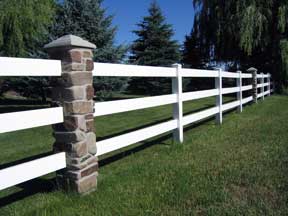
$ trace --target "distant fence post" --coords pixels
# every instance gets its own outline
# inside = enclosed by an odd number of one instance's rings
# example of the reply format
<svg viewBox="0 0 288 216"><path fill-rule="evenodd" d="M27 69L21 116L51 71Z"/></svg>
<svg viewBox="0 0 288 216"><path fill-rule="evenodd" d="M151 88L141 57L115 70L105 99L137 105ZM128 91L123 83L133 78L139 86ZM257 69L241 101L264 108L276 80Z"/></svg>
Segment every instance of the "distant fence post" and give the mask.
<svg viewBox="0 0 288 216"><path fill-rule="evenodd" d="M240 104L238 108L238 112L241 113L243 110L242 97L243 99L242 90L242 71L238 71L239 75L239 78L237 80L237 86L239 89L239 91L237 93L237 100L240 101Z"/></svg>
<svg viewBox="0 0 288 216"><path fill-rule="evenodd" d="M53 102L63 107L64 113L64 122L61 124L53 125L55 141L53 148L55 152L66 152L66 156L67 168L57 172L57 182L59 186L66 190L73 191L83 194L93 191L97 185L98 163L97 157L93 156L96 154L96 136L94 130L94 120L93 116L94 110L94 104L93 97L94 95L92 71L94 66L93 59L93 54L92 50L96 48L96 46L76 36L70 35L66 35L50 43L45 46L49 54L52 59L57 59L62 61L62 77L56 80L53 89Z"/></svg>
<svg viewBox="0 0 288 216"><path fill-rule="evenodd" d="M267 77L268 82L267 80L268 84L268 93L269 91L268 96L271 96L271 75L272 74L268 73L268 79Z"/></svg>
<svg viewBox="0 0 288 216"><path fill-rule="evenodd" d="M262 100L266 99L265 98L264 91L265 93L264 81L265 83L264 78L264 73L261 73L261 88Z"/></svg>
<svg viewBox="0 0 288 216"><path fill-rule="evenodd" d="M173 118L177 120L178 121L178 125L177 129L175 129L173 133L173 137L174 141L181 143L182 143L184 139L183 136L183 109L182 92L183 94L182 85L182 68L181 64L174 64L172 65L176 70L177 77L172 79L172 88L173 94L176 94L177 96L177 103L173 105Z"/></svg>
<svg viewBox="0 0 288 216"><path fill-rule="evenodd" d="M222 124L223 118L223 114L222 107L223 103L222 86L222 69L218 69L218 77L215 78L215 88L218 89L218 95L216 97L216 105L219 109L219 111L216 115L216 123L218 124Z"/></svg>
<svg viewBox="0 0 288 216"><path fill-rule="evenodd" d="M256 103L258 102L257 95L258 95L257 80L257 69L252 67L253 68L249 68L247 71L247 72L252 73L252 90L253 102Z"/></svg>

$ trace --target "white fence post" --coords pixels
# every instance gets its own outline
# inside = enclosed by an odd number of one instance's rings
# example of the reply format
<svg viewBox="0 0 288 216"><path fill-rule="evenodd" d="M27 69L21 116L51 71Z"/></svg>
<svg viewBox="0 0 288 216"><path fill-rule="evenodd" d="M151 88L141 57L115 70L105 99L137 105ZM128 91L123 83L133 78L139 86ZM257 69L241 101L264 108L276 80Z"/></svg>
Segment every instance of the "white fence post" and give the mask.
<svg viewBox="0 0 288 216"><path fill-rule="evenodd" d="M219 111L216 115L216 123L218 124L222 124L223 119L222 114L223 116L222 111L223 98L222 93L222 69L219 69L218 72L218 77L215 78L215 88L218 89L218 95L216 97L216 105L219 109Z"/></svg>
<svg viewBox="0 0 288 216"><path fill-rule="evenodd" d="M172 81L172 88L173 94L177 94L177 104L176 102L173 106L173 118L177 120L178 121L178 125L177 129L174 130L173 135L174 141L181 143L182 143L184 139L183 136L183 103L182 96L183 92L182 87L182 66L179 64L173 64L174 69L175 68L177 73L177 77L173 78Z"/></svg>
<svg viewBox="0 0 288 216"><path fill-rule="evenodd" d="M238 112L241 113L243 110L242 97L243 99L242 92L242 71L238 71L239 74L239 78L237 80L237 87L239 87L239 91L237 93L237 100L240 101L240 104L238 108Z"/></svg>
<svg viewBox="0 0 288 216"><path fill-rule="evenodd" d="M271 75L272 74L268 73L268 79L267 77L268 83L268 93L269 91L268 96L272 95L271 94L271 81L270 77L271 79Z"/></svg>
<svg viewBox="0 0 288 216"><path fill-rule="evenodd" d="M262 71L261 76L261 83L262 87L261 85L262 100L266 99L265 98L264 94L265 90L264 83L264 74Z"/></svg>

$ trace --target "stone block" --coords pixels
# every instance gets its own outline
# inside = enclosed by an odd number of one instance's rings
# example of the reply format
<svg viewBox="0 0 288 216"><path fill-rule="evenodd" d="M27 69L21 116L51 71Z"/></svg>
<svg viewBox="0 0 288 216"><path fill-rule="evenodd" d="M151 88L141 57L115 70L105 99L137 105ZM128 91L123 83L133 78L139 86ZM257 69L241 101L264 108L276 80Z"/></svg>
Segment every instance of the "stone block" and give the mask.
<svg viewBox="0 0 288 216"><path fill-rule="evenodd" d="M73 132L59 132L55 131L53 134L55 138L57 143L75 143L86 140L86 133L82 131L78 130L77 130Z"/></svg>
<svg viewBox="0 0 288 216"><path fill-rule="evenodd" d="M93 119L91 120L86 120L86 124L87 132L95 132L94 120Z"/></svg>
<svg viewBox="0 0 288 216"><path fill-rule="evenodd" d="M65 116L64 118L64 122L63 124L66 130L69 131L73 131L78 129L82 131L87 131L87 124L85 118L85 116L81 115L76 115L72 116L72 115L70 116Z"/></svg>
<svg viewBox="0 0 288 216"><path fill-rule="evenodd" d="M86 134L87 138L88 152L93 155L95 155L97 152L96 141L96 137L95 133L91 132L90 132Z"/></svg>
<svg viewBox="0 0 288 216"><path fill-rule="evenodd" d="M86 61L86 71L93 71L94 67L94 63L93 60L89 59L87 60Z"/></svg>
<svg viewBox="0 0 288 216"><path fill-rule="evenodd" d="M64 102L63 105L65 115L78 114L80 114L93 113L94 103L93 101L74 101L72 102Z"/></svg>
<svg viewBox="0 0 288 216"><path fill-rule="evenodd" d="M86 85L86 99L89 100L93 100L94 96L94 89L92 85L88 85L87 87Z"/></svg>
<svg viewBox="0 0 288 216"><path fill-rule="evenodd" d="M91 164L85 168L86 169L81 170L81 178L85 177L97 172L98 170L98 164L97 162L92 164Z"/></svg>
<svg viewBox="0 0 288 216"><path fill-rule="evenodd" d="M66 62L62 62L62 71L64 72L79 71L85 71L86 69L85 65L81 63L76 63L72 62L74 63Z"/></svg>
<svg viewBox="0 0 288 216"><path fill-rule="evenodd" d="M77 86L88 85L92 85L93 81L93 76L91 72L71 72L67 73L62 73L62 85L66 87Z"/></svg>
<svg viewBox="0 0 288 216"><path fill-rule="evenodd" d="M86 194L90 192L92 192L96 189L97 185L97 174L93 174L89 176L87 176L79 180L74 183L74 190L79 193L82 194Z"/></svg>
<svg viewBox="0 0 288 216"><path fill-rule="evenodd" d="M83 86L73 86L75 87L66 88L62 89L61 96L62 94L62 100L64 101L68 101L70 102L76 100L85 100L87 96L86 95L87 89Z"/></svg>

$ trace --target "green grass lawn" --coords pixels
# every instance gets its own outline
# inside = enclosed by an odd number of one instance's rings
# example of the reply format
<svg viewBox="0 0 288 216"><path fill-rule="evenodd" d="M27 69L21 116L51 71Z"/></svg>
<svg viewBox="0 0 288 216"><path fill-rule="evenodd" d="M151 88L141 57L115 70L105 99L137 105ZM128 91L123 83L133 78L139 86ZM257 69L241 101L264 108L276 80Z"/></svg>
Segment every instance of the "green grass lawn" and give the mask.
<svg viewBox="0 0 288 216"><path fill-rule="evenodd" d="M0 215L105 215L229 215L287 215L288 210L287 197L288 174L287 170L288 160L288 97L275 95L256 105L246 106L242 115L233 112L224 116L224 122L222 126L215 125L214 120L207 121L200 125L187 127L184 137L186 141L182 144L173 143L169 136L155 138L100 158L100 168L98 180L98 191L83 197L73 194L69 194L52 189L54 173L39 179L0 192ZM14 161L40 154L44 155L51 150L53 141L51 127L42 127L33 129L10 133L0 134L0 168ZM98 139L110 136L172 118L172 106L163 106L155 108L96 118L96 127ZM214 98L207 99L185 103L183 112L188 113L214 105Z"/></svg>

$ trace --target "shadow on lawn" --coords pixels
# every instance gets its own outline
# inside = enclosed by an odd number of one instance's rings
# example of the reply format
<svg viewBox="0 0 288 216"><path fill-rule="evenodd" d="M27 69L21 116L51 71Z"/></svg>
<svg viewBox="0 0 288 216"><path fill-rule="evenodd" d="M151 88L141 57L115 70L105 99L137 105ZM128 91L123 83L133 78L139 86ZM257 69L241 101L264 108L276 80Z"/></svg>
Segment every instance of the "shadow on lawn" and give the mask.
<svg viewBox="0 0 288 216"><path fill-rule="evenodd" d="M56 178L47 179L43 179L37 178L21 184L16 186L23 190L9 195L0 199L0 208L34 195L40 193L48 193L53 191L57 188L56 185ZM140 145L119 153L113 155L103 159L99 161L99 167L105 166L129 156L130 155L141 151L155 145L168 145L163 142L172 138L172 133L167 133L163 135L150 141L143 142L142 141ZM38 155L5 164L0 165L0 170L12 166L51 155L53 152L49 152ZM122 132L103 137L100 137L101 140L127 133L129 132L147 127L170 120L171 118L166 119L155 122L136 128L126 130ZM184 132L189 131L194 128L200 126L198 125L207 123L215 117L211 117L203 121L198 122L184 128ZM206 109L215 106L207 103L205 107L185 113L185 115L191 114L205 110ZM226 113L232 112L233 110Z"/></svg>
<svg viewBox="0 0 288 216"><path fill-rule="evenodd" d="M26 198L27 197L34 195L38 193L45 193L52 192L56 187L56 180L55 178L47 179L42 179L38 178L20 184L15 187L17 187L22 189L21 191L11 194L5 197L0 198L0 208L18 201ZM52 154L52 152L49 152L45 153L30 157L16 161L5 164L1 164L0 166L0 170L3 169L23 163L33 160L48 156Z"/></svg>

